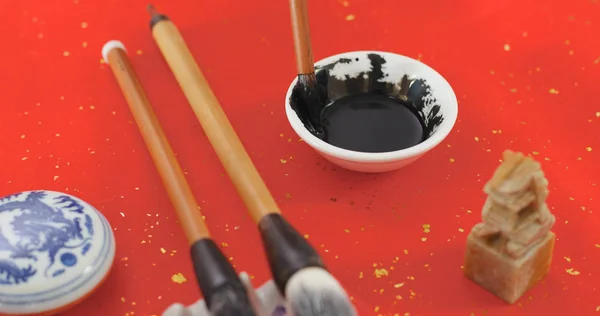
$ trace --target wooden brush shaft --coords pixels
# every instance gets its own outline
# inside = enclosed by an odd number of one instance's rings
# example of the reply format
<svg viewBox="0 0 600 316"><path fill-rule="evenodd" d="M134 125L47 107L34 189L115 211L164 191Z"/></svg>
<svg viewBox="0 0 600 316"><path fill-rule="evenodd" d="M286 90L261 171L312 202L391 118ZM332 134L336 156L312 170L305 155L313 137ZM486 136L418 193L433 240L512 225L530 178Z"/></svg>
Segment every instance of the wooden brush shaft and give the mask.
<svg viewBox="0 0 600 316"><path fill-rule="evenodd" d="M309 21L308 15L307 0L290 0L290 7L292 27L295 52L297 69L298 74L309 74L314 72L314 63L311 45Z"/></svg>
<svg viewBox="0 0 600 316"><path fill-rule="evenodd" d="M258 222L263 215L280 212L278 206L264 183L215 96L176 27L171 21L161 21L154 26L152 32L158 46L180 85L194 112L201 124L211 144L232 181L255 222Z"/></svg>
<svg viewBox="0 0 600 316"><path fill-rule="evenodd" d="M191 245L201 239L209 237L209 231L204 222L197 203L164 133L156 116L138 79L126 53L120 49L112 49L107 56L109 64L123 93L160 175L167 192L179 218L180 223Z"/></svg>

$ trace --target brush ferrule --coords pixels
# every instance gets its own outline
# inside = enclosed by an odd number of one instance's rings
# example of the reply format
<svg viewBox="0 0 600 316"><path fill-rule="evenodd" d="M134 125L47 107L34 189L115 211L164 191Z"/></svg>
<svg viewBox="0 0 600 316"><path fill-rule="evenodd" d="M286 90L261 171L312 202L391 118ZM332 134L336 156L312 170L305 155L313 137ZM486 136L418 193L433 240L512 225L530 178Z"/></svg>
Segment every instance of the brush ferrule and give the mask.
<svg viewBox="0 0 600 316"><path fill-rule="evenodd" d="M206 304L212 315L227 316L231 315L248 316L254 316L255 314L252 309L249 298L241 281L232 266L212 239L202 239L191 245L191 255L197 280L205 300Z"/></svg>
<svg viewBox="0 0 600 316"><path fill-rule="evenodd" d="M169 20L169 17L165 15L161 14L157 14L152 16L149 24L151 30L153 29L155 25L162 21L166 21Z"/></svg>
<svg viewBox="0 0 600 316"><path fill-rule="evenodd" d="M321 258L315 250L299 232L294 229L290 223L285 220L281 214L269 214L261 219L258 226L267 258L274 281L282 295L285 295L285 289L291 277L300 270L309 267L319 267L325 269L325 266Z"/></svg>

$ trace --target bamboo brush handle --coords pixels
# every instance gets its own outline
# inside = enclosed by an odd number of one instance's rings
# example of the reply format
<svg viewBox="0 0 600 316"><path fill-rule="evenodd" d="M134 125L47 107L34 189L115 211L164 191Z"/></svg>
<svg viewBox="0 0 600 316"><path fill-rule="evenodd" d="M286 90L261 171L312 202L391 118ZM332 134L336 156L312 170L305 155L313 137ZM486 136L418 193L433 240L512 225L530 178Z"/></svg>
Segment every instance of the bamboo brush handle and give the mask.
<svg viewBox="0 0 600 316"><path fill-rule="evenodd" d="M175 25L170 20L164 20L155 24L152 29L153 36L166 61L169 65L216 153L246 206L251 216L256 223L265 215L272 213L280 213L278 206L263 181L212 91Z"/></svg>
<svg viewBox="0 0 600 316"><path fill-rule="evenodd" d="M210 236L208 229L199 210L197 203L157 118L137 77L125 51L121 49L112 49L107 53L108 62L125 97L150 153L172 203L177 213L181 225L190 244Z"/></svg>
<svg viewBox="0 0 600 316"><path fill-rule="evenodd" d="M309 74L314 73L314 63L311 45L309 22L308 15L307 0L290 0L290 7L292 27L295 52L297 69L298 74Z"/></svg>

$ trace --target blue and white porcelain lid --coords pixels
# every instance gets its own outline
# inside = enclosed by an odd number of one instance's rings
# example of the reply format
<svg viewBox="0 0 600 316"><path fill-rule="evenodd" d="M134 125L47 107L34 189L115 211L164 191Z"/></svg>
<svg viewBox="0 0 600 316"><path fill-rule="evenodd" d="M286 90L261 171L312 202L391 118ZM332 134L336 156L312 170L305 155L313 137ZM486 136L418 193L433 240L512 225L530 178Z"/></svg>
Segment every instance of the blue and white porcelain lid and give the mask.
<svg viewBox="0 0 600 316"><path fill-rule="evenodd" d="M108 222L100 212L81 199L64 193L40 190L23 192L0 198L0 315L20 315L42 313L62 309L83 299L103 281L109 272L115 257L115 241L113 232Z"/></svg>

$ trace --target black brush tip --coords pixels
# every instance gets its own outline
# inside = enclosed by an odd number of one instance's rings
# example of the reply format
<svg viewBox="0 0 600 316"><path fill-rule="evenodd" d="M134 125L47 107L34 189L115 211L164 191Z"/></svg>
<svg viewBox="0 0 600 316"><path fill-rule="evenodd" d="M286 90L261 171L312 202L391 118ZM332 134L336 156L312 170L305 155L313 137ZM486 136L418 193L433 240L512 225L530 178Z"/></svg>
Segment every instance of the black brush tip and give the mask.
<svg viewBox="0 0 600 316"><path fill-rule="evenodd" d="M209 239L202 239L191 245L191 255L196 276L199 285L207 306L212 315L217 316L255 316L254 312L247 293L243 284L234 269L213 240Z"/></svg>
<svg viewBox="0 0 600 316"><path fill-rule="evenodd" d="M244 288L240 288L236 286L227 285L223 287L211 297L211 305L209 309L211 316L254 316L256 315L247 296Z"/></svg>
<svg viewBox="0 0 600 316"><path fill-rule="evenodd" d="M324 136L323 125L322 127L321 116L322 110L326 107L329 101L325 87L319 84L317 81L314 73L310 74L302 74L298 75L298 79L292 91L289 102L291 106L305 126L312 134L322 139Z"/></svg>
<svg viewBox="0 0 600 316"><path fill-rule="evenodd" d="M314 249L299 232L295 230L291 224L280 214L270 214L260 219L259 226L259 230L267 258L274 281L281 293L285 296L285 289L291 277L299 271L309 267L317 267L326 269L322 259Z"/></svg>

